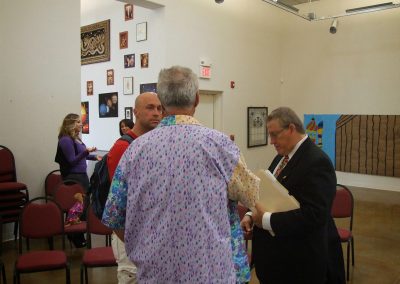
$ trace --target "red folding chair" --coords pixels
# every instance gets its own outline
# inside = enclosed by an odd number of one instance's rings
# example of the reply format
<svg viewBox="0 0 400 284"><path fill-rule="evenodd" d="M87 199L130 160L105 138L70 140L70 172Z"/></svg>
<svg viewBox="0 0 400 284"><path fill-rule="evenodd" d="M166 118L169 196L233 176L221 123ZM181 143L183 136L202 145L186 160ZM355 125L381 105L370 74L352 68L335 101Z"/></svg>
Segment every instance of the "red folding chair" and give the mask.
<svg viewBox="0 0 400 284"><path fill-rule="evenodd" d="M53 170L46 176L45 181L45 196L47 197L51 196L52 197L54 196L54 192L56 188L57 185L62 182L62 178L60 170Z"/></svg>
<svg viewBox="0 0 400 284"><path fill-rule="evenodd" d="M71 180L64 180L56 186L54 193L54 199L56 203L60 206L65 215L65 219L67 216L67 214L70 208L75 204L76 200L73 196L77 193L85 194L83 186L79 183L75 181ZM64 228L65 235L70 235L80 233L85 233L87 229L87 225L86 221L82 221L77 224L72 224ZM71 242L70 243L70 247L72 247Z"/></svg>
<svg viewBox="0 0 400 284"><path fill-rule="evenodd" d="M87 249L84 253L81 266L80 275L81 284L83 284L83 277L85 280L84 284L88 284L88 273L87 268L106 267L117 266L116 260L113 253L111 245L111 241L110 237L112 233L112 230L104 225L95 215L90 205L87 210ZM100 247L92 248L91 238L91 234L104 235L106 236L106 247Z"/></svg>
<svg viewBox="0 0 400 284"><path fill-rule="evenodd" d="M16 169L14 156L11 150L4 146L0 145L0 216L1 220L0 225L8 223L14 223L14 231L15 241L17 240L19 215L23 207L29 200L29 193L26 184L17 181ZM0 251L1 253L2 237L2 233L0 236ZM0 233L3 230L0 227Z"/></svg>
<svg viewBox="0 0 400 284"><path fill-rule="evenodd" d="M66 283L70 284L70 266L65 253L63 250L51 250L53 249L45 250L29 251L29 245L27 245L27 252L23 253L22 248L23 238L30 239L39 239L44 238L52 240L54 236L63 234L64 227L62 211L56 203L43 197L39 197L32 200L26 204L20 215L20 227L19 250L19 255L15 263L14 274L14 283L20 283L20 274L53 270L65 269L66 273ZM63 240L63 249L65 245Z"/></svg>
<svg viewBox="0 0 400 284"><path fill-rule="evenodd" d="M332 207L331 214L333 218L349 218L349 227L347 228L338 227L337 229L342 243L347 243L347 271L346 269L347 277L347 282L349 279L349 273L350 251L351 247L352 265L354 267L354 237L352 232L353 222L354 199L352 193L347 187L343 185L337 184L337 188L335 197L333 203Z"/></svg>

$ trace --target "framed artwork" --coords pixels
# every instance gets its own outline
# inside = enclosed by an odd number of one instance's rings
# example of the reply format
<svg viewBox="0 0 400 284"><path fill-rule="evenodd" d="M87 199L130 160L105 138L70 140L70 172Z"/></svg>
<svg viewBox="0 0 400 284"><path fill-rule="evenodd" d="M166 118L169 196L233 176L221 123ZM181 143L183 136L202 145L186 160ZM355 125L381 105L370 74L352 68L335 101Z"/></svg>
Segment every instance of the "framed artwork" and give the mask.
<svg viewBox="0 0 400 284"><path fill-rule="evenodd" d="M140 55L141 63L141 68L148 68L149 60L149 54L147 53L142 54Z"/></svg>
<svg viewBox="0 0 400 284"><path fill-rule="evenodd" d="M248 124L247 131L247 148L260 146L267 145L267 134L266 123L268 110L267 107L247 107L247 120Z"/></svg>
<svg viewBox="0 0 400 284"><path fill-rule="evenodd" d="M126 4L125 3L124 8L125 21L132 20L133 18L134 8L132 4Z"/></svg>
<svg viewBox="0 0 400 284"><path fill-rule="evenodd" d="M124 55L124 68L131 68L135 67L135 54L126 54L128 55Z"/></svg>
<svg viewBox="0 0 400 284"><path fill-rule="evenodd" d="M108 71L107 69L107 85L114 85L114 71L113 69L109 69Z"/></svg>
<svg viewBox="0 0 400 284"><path fill-rule="evenodd" d="M104 21L81 27L81 65L83 65L101 62L110 61L110 20Z"/></svg>
<svg viewBox="0 0 400 284"><path fill-rule="evenodd" d="M147 22L141 22L143 23L138 23L136 26L136 42L143 41L147 40Z"/></svg>
<svg viewBox="0 0 400 284"><path fill-rule="evenodd" d="M155 92L156 94L157 88L157 83L148 83L144 84L140 84L140 94L147 92Z"/></svg>
<svg viewBox="0 0 400 284"><path fill-rule="evenodd" d="M128 119L133 121L133 108L131 107L125 107L125 119Z"/></svg>
<svg viewBox="0 0 400 284"><path fill-rule="evenodd" d="M119 41L120 49L124 49L128 48L128 31L123 31L125 32L120 32L119 35Z"/></svg>
<svg viewBox="0 0 400 284"><path fill-rule="evenodd" d="M89 134L89 102L81 102L81 115L82 129L82 133L85 134Z"/></svg>
<svg viewBox="0 0 400 284"><path fill-rule="evenodd" d="M114 117L118 117L118 92L114 92L110 93L105 93L99 94L99 117L101 118Z"/></svg>
<svg viewBox="0 0 400 284"><path fill-rule="evenodd" d="M124 77L123 80L123 94L126 95L132 95L133 93L133 77Z"/></svg>
<svg viewBox="0 0 400 284"><path fill-rule="evenodd" d="M93 81L87 81L87 96L92 96L93 94Z"/></svg>

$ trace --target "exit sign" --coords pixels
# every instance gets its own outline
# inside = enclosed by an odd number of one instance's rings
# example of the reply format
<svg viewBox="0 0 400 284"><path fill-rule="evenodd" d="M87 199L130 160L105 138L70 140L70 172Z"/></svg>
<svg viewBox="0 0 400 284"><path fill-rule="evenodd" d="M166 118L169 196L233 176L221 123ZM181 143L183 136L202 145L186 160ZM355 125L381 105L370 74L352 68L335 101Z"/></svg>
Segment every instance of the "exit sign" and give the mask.
<svg viewBox="0 0 400 284"><path fill-rule="evenodd" d="M210 79L211 77L211 67L209 66L200 66L200 78Z"/></svg>

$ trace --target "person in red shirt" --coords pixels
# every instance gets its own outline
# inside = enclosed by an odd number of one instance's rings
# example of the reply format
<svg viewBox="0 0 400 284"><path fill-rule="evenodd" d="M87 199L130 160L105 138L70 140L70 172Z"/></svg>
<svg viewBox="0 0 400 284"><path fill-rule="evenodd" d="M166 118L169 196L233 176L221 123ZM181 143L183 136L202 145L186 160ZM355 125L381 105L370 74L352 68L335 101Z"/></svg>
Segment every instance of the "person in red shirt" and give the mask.
<svg viewBox="0 0 400 284"><path fill-rule="evenodd" d="M162 117L162 107L156 93L150 92L140 94L136 99L133 112L136 119L133 129L128 131L126 134L132 137L133 140L151 130L155 128L159 123ZM114 254L118 264L118 271L117 275L119 284L137 284L136 275L136 267L128 258L125 251L125 244L119 239L115 233L112 236L112 246ZM109 172L110 181L111 181L120 160L123 154L130 144L129 142L121 139L118 139L111 148L108 154L107 164Z"/></svg>

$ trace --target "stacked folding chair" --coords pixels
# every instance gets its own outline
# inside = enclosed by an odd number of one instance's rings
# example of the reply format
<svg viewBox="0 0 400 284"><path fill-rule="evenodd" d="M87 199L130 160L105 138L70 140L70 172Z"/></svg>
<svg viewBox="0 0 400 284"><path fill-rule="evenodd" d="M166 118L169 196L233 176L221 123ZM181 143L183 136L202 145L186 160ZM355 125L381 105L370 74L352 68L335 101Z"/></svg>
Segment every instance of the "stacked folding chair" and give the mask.
<svg viewBox="0 0 400 284"><path fill-rule="evenodd" d="M27 186L23 183L17 181L14 155L7 147L0 145L0 251L1 253L2 235L2 225L8 223L14 223L14 232L15 240L17 239L19 214L24 206L29 200L29 195Z"/></svg>

